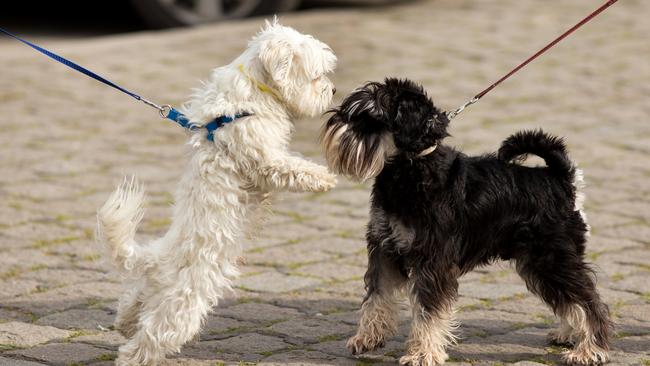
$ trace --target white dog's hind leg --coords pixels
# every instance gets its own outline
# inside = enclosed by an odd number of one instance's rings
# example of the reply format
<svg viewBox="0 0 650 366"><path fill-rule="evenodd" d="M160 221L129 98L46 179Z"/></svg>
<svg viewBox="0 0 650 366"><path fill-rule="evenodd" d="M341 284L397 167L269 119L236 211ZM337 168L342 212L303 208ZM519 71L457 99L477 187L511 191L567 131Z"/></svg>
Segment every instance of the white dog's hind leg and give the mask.
<svg viewBox="0 0 650 366"><path fill-rule="evenodd" d="M136 228L143 215L144 189L133 177L123 181L111 195L98 212L98 223L97 238L107 247L118 270L129 273L139 264L140 256L138 252L138 246L134 239Z"/></svg>
<svg viewBox="0 0 650 366"><path fill-rule="evenodd" d="M199 331L202 323L210 307L207 300L200 297L197 293L188 288L170 293L164 290L144 301L137 332L127 343L119 348L119 355L115 366L131 366L139 365L154 366L168 354L179 352L182 345L192 339Z"/></svg>
<svg viewBox="0 0 650 366"><path fill-rule="evenodd" d="M140 298L141 292L141 288L139 284L136 284L132 290L126 292L120 297L117 311L117 315L114 324L115 329L119 331L125 338L130 338L137 332L139 316L142 308L142 303Z"/></svg>
<svg viewBox="0 0 650 366"><path fill-rule="evenodd" d="M306 191L320 192L329 190L336 185L336 177L328 171L326 167L317 164L299 157L290 155L286 155L274 160L270 163L261 166L258 171L259 177L262 181L262 185L277 190L286 190L299 192Z"/></svg>

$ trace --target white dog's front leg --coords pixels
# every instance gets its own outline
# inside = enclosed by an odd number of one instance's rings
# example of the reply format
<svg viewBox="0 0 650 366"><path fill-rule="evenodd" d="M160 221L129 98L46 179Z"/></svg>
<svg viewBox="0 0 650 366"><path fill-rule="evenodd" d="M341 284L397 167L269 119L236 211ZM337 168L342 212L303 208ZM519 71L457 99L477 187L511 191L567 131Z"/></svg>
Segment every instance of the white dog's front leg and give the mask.
<svg viewBox="0 0 650 366"><path fill-rule="evenodd" d="M333 188L336 184L336 176L328 171L326 167L314 163L296 156L286 155L279 159L275 159L266 164L260 166L258 170L259 184L275 190L304 191L322 192Z"/></svg>

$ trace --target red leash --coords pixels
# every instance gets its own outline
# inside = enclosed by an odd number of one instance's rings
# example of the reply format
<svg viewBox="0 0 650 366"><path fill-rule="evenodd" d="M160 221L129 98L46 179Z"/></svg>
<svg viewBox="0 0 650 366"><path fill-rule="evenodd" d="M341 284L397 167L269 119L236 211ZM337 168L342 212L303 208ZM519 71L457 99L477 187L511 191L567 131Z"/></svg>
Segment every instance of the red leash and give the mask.
<svg viewBox="0 0 650 366"><path fill-rule="evenodd" d="M497 86L519 70L554 46L562 40L606 9L618 1L619 0L609 0L604 4L579 22L526 60L520 64L500 79L478 94L454 111L447 114L449 120L455 117L467 107L477 102L481 98Z"/></svg>

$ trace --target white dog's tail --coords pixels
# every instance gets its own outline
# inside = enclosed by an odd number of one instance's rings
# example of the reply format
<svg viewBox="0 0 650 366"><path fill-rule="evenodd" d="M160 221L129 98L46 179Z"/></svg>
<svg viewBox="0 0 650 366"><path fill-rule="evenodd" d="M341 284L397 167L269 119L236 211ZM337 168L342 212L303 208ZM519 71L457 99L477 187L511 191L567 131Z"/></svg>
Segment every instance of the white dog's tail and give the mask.
<svg viewBox="0 0 650 366"><path fill-rule="evenodd" d="M142 218L144 213L143 204L145 196L143 186L133 177L124 180L111 195L97 213L98 223L97 238L108 250L118 270L124 272L129 273L141 265L142 257L140 249L134 238L137 226Z"/></svg>

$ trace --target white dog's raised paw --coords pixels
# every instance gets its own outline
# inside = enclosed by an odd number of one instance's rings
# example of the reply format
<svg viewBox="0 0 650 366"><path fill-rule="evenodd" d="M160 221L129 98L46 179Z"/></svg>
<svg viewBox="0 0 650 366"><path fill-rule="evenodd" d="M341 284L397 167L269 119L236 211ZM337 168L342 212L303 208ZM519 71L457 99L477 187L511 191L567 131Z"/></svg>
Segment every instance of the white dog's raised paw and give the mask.
<svg viewBox="0 0 650 366"><path fill-rule="evenodd" d="M321 177L320 183L318 189L314 191L323 192L328 191L333 188L335 187L338 182L335 174L327 173Z"/></svg>
<svg viewBox="0 0 650 366"><path fill-rule="evenodd" d="M440 365L444 364L448 357L446 352L423 351L421 352L411 352L401 357L399 361L400 365L417 366L431 366Z"/></svg>
<svg viewBox="0 0 650 366"><path fill-rule="evenodd" d="M323 169L318 169L311 175L306 179L307 190L315 192L324 192L329 190L335 187L337 183L336 175L329 173L325 167L320 167Z"/></svg>

